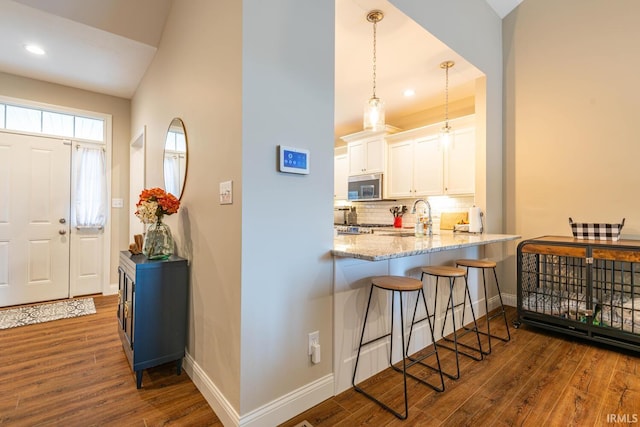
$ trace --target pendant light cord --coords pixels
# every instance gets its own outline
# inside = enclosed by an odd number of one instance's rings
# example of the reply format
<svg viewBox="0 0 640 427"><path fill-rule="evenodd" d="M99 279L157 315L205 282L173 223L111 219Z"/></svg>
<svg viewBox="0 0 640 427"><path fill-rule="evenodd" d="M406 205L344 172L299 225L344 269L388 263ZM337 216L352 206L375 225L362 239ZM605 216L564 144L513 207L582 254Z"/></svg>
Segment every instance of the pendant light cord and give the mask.
<svg viewBox="0 0 640 427"><path fill-rule="evenodd" d="M376 98L376 53L377 31L377 20L374 20L373 23L373 98Z"/></svg>
<svg viewBox="0 0 640 427"><path fill-rule="evenodd" d="M445 91L445 124L448 128L449 114L448 106L449 102L449 93L448 95L449 89L449 67L448 65L445 69L446 76Z"/></svg>
<svg viewBox="0 0 640 427"><path fill-rule="evenodd" d="M449 69L455 65L455 61L445 61L440 64L441 68L445 69L445 125L443 129L447 132L450 130L449 124Z"/></svg>

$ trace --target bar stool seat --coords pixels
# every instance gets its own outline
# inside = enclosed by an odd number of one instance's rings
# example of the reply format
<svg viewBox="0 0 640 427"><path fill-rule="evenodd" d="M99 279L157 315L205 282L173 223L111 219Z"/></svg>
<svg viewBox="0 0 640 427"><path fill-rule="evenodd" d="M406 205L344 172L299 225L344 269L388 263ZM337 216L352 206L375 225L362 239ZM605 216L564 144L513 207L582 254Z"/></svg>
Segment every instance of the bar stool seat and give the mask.
<svg viewBox="0 0 640 427"><path fill-rule="evenodd" d="M433 329L422 285L422 281L412 278L400 276L377 276L372 278L368 301L352 379L352 384L355 390L363 394L400 419L406 419L408 415L408 402L406 377L409 376L439 392L444 391L444 381L437 349L433 335ZM362 347L390 336L389 364L393 369L403 374L404 396L404 414L400 413L359 387L355 382L360 354ZM404 312L402 298L403 292L417 292L416 309L420 299L422 299L429 322L429 329L434 346L433 350L417 359L408 359L408 344L405 348L405 338ZM391 328L390 332L364 342L365 331L374 288L385 291L391 291L392 295L391 302ZM402 370L392 364L395 296L397 292L399 294L401 331L402 353ZM407 369L416 364L423 366L439 373L440 381L439 385L432 384L408 372ZM431 366L421 361L432 355L436 355L437 367ZM411 339L412 328L408 338Z"/></svg>
<svg viewBox="0 0 640 427"><path fill-rule="evenodd" d="M499 285L496 270L496 262L490 260L470 259L459 259L455 261L457 266L465 267L466 271L470 268L482 269L482 276L485 305L485 309L487 328L486 332L482 331L478 332L487 337L488 343L488 350L483 352L486 356L492 352L491 338L495 338L505 342L510 341L510 333L508 323ZM490 316L489 313L487 287L485 273L485 269L492 269L498 294L500 305L499 311ZM490 320L502 316L504 321L507 333L506 337L502 337L491 333L490 326Z"/></svg>
<svg viewBox="0 0 640 427"><path fill-rule="evenodd" d="M432 276L436 278L434 317L437 313L438 289L438 282L440 278L449 279L449 296L444 319L442 323L441 336L443 341L453 343L453 347L440 343L439 342L438 347L447 349L455 352L456 368L456 375L443 371L443 374L453 379L460 379L459 354L463 355L478 361L483 360L483 353L475 315L468 285L466 270L451 266L427 266L422 268L422 273L421 280L426 275ZM464 278L464 294L462 302L455 303L454 298L454 286L457 278ZM466 300L468 296L470 310L473 318L474 328L467 330L464 326L464 314L466 310ZM459 342L460 338L469 332L475 332L478 346L475 347ZM444 332L447 322L449 311L451 311L452 322L453 326L453 339L446 337ZM462 313L462 332L457 332L455 310L458 306L463 306ZM461 350L458 347L463 347L479 354L477 356Z"/></svg>

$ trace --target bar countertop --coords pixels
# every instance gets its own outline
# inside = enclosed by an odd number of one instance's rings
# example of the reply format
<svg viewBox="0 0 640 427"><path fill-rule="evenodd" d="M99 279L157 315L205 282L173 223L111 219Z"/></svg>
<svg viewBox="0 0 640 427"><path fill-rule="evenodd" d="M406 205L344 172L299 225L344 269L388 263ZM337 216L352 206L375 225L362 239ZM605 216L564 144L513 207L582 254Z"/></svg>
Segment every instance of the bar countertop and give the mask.
<svg viewBox="0 0 640 427"><path fill-rule="evenodd" d="M358 235L340 234L334 238L334 246L331 252L334 257L355 258L364 260L375 261L412 256L417 255L468 247L477 246L520 239L520 235L500 234L481 234L461 232L441 231L431 237L418 237L391 233L356 234Z"/></svg>

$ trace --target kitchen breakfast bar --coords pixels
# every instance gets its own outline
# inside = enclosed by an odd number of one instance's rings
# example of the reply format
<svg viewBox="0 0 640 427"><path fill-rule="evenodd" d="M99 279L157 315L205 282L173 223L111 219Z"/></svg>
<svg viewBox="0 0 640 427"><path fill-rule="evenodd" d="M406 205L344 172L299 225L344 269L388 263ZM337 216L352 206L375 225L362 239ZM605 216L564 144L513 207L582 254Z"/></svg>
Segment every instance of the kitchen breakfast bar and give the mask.
<svg viewBox="0 0 640 427"><path fill-rule="evenodd" d="M337 235L334 239L333 255L334 263L334 372L335 394L340 393L350 388L372 277L387 275L403 276L421 279L421 267L445 265L453 266L456 259L466 258L477 259L488 259L500 263L514 253L508 242L519 239L519 235L495 234L478 234L462 232L442 231L432 236L413 237L406 229L381 233L349 235ZM365 340L388 333L390 328L391 298L390 293L374 291L365 334ZM389 339L387 338L367 347L361 353L356 383L388 368ZM436 305L435 297L435 278L425 278L424 290L431 315L435 304L436 308L434 328L436 340L440 339L443 319L449 296L448 286L441 281ZM469 286L475 312L478 318L485 315L484 293L478 279L479 273L472 268L469 272ZM421 322L414 327L408 354L411 354L431 344L427 322ZM410 295L403 304L405 323L411 319L416 296ZM394 342L392 358L394 362L401 360L400 345ZM463 286L457 284L454 293L456 300L463 300ZM498 295L489 295L489 311L498 304ZM399 317L394 322L394 341L399 335ZM453 332L449 319L444 335ZM471 322L468 308L465 323ZM489 286L488 292L496 288ZM396 306L395 314L400 313Z"/></svg>

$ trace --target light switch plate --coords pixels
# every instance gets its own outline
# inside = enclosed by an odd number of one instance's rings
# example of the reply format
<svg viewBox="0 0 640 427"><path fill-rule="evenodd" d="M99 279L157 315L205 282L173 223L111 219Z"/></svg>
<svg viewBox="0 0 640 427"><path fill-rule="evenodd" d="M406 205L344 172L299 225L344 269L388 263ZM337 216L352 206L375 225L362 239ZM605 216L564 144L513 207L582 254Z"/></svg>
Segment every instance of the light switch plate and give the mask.
<svg viewBox="0 0 640 427"><path fill-rule="evenodd" d="M230 180L228 181L220 182L219 187L219 196L220 204L232 204L232 181Z"/></svg>
<svg viewBox="0 0 640 427"><path fill-rule="evenodd" d="M123 208L123 199L119 198L113 198L112 201L112 207L115 208Z"/></svg>

